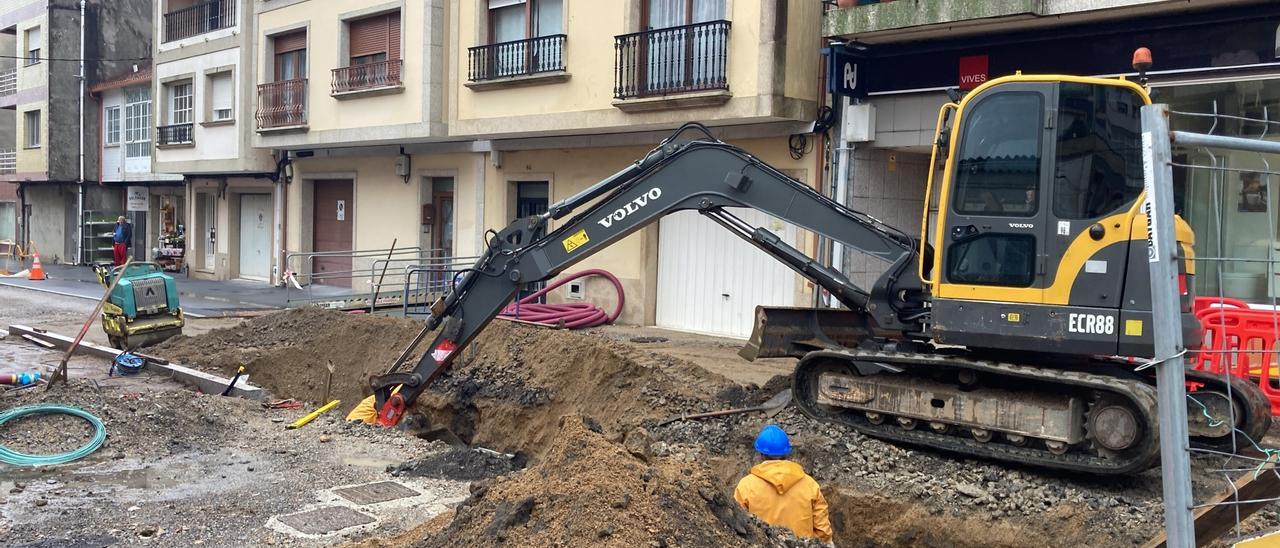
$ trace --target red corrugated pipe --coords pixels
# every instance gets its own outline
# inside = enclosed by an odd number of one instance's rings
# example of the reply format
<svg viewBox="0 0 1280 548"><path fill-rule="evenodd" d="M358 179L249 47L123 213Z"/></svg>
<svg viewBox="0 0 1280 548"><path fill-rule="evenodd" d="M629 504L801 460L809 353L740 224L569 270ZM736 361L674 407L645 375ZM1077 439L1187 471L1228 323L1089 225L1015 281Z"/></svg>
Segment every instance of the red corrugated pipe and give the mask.
<svg viewBox="0 0 1280 548"><path fill-rule="evenodd" d="M589 269L569 275L542 289L506 307L500 316L536 323L573 329L588 328L613 323L621 313L625 302L625 295L620 281L608 271L597 269ZM538 298L570 281L592 275L602 276L612 283L617 293L617 304L612 314L606 314L602 308L586 302L555 304L540 304L536 302Z"/></svg>

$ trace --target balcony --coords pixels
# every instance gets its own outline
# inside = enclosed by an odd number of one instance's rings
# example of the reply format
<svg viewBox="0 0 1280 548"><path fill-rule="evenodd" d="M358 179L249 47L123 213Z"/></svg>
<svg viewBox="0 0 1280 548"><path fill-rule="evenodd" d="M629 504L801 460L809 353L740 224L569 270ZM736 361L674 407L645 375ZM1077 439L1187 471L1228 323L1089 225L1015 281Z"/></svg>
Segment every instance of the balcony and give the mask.
<svg viewBox="0 0 1280 548"><path fill-rule="evenodd" d="M157 146L164 147L168 147L188 145L193 145L193 123L185 123L157 127Z"/></svg>
<svg viewBox="0 0 1280 548"><path fill-rule="evenodd" d="M560 34L486 45L469 48L468 88L478 90L522 84L549 83L568 80L564 60L564 46L567 35Z"/></svg>
<svg viewBox="0 0 1280 548"><path fill-rule="evenodd" d="M402 61L397 59L336 68L332 70L332 95L336 97L352 95L364 95L376 92L390 92L399 91L402 87L401 75L402 71Z"/></svg>
<svg viewBox="0 0 1280 548"><path fill-rule="evenodd" d="M172 11L164 14L164 42L171 42L230 27L235 25L235 13L237 0L212 0Z"/></svg>
<svg viewBox="0 0 1280 548"><path fill-rule="evenodd" d="M257 127L261 130L277 130L303 128L307 125L306 107L307 79L293 79L258 85L258 102L256 114Z"/></svg>
<svg viewBox="0 0 1280 548"><path fill-rule="evenodd" d="M615 106L628 111L630 105L638 104L637 99L653 98L677 94L696 94L711 101L695 101L690 104L665 104L651 103L657 108L677 107L721 103L728 100L727 59L730 22L721 20L682 26L644 31L615 37Z"/></svg>
<svg viewBox="0 0 1280 548"><path fill-rule="evenodd" d="M12 150L0 150L0 175L16 174L16 151Z"/></svg>

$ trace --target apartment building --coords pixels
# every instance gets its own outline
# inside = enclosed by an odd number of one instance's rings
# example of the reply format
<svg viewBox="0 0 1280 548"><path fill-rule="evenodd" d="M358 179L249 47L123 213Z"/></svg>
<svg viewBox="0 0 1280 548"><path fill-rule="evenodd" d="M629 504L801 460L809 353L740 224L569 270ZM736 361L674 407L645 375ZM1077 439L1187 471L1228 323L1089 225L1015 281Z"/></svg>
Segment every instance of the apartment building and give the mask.
<svg viewBox="0 0 1280 548"><path fill-rule="evenodd" d="M258 114L255 146L288 151L292 176L288 197L287 248L302 251L387 248L392 242L435 249L452 256L474 256L482 251L485 229L502 229L515 218L544 212L548 204L582 190L636 160L685 121L698 121L807 183L815 181L821 168L811 153L792 159L789 136L809 131L818 105L819 4L715 0L635 0L599 2L581 0L355 1L340 5L305 0L258 2ZM577 268L603 267L621 278L628 297L621 321L746 336L756 303L795 304L811 298L811 289L786 269L695 213L675 215L582 262ZM814 239L779 221L746 211L743 217L775 230L803 249L814 249ZM588 281L582 294L549 295L550 300L573 298L612 299L609 285ZM316 266L338 272L363 268L349 262ZM359 290L366 280L329 279Z"/></svg>
<svg viewBox="0 0 1280 548"><path fill-rule="evenodd" d="M451 3L440 0L405 1L353 0L338 4L316 0L275 0L257 3L256 63L257 87L254 146L288 153L287 249L303 253L321 253L415 247L440 250L439 254L475 254L474 237L461 245L454 242L455 222L466 223L466 234L478 233L480 228L470 215L453 215L455 192L469 196L482 176L481 158L473 153L475 143L449 143L444 111L447 75L446 12ZM306 274L311 282L368 291L368 276L352 276L352 270L368 271L375 257L327 256L287 264L288 269Z"/></svg>
<svg viewBox="0 0 1280 548"><path fill-rule="evenodd" d="M154 165L157 172L181 174L185 179L180 207L174 206L176 216L183 219L185 266L192 277L204 279L248 279L266 283L278 281L283 249L281 227L285 221L283 184L277 176L277 163L270 150L254 148L252 141L256 114L255 33L254 1L246 0L160 0L154 3L154 79L149 91L156 108L148 114L154 127Z"/></svg>
<svg viewBox="0 0 1280 548"><path fill-rule="evenodd" d="M0 224L12 215L17 224L12 238L40 252L44 260L58 262L85 262L93 260L92 222L125 213L124 185L100 182L96 138L100 129L96 106L87 87L123 73L150 57L150 4L145 0L98 0L86 2L83 19L78 2L51 0L10 0L0 3L0 44L17 63L0 73L0 163L0 202L14 204L0 207ZM7 234L0 228L0 240Z"/></svg>
<svg viewBox="0 0 1280 548"><path fill-rule="evenodd" d="M923 204L930 146L939 107L947 101L946 88L956 88L962 93L990 79L1015 73L1099 76L1135 76L1130 64L1133 50L1148 46L1155 56L1150 81L1157 101L1166 102L1176 111L1274 119L1280 111L1280 4L1250 0L1209 0L1203 1L1131 0L977 2L938 1L931 10L918 10L915 2L863 2L842 9L827 1L822 34L860 57L858 75L868 96L863 100L876 110L874 138L856 146L850 199L856 207L905 228L918 226ZM1267 212L1235 205L1242 200L1243 179L1235 175L1214 182L1205 170L1175 170L1177 209L1196 231L1196 253L1203 257L1247 257L1254 261L1201 269L1196 277L1197 295L1226 295L1255 302L1267 302L1280 291L1275 268L1266 264L1269 252L1280 245L1267 229L1277 223L1277 198L1272 194ZM1203 165L1217 162L1221 169L1261 169L1280 160L1257 154L1235 153L1211 157L1204 150L1175 150L1176 162ZM1262 126L1208 118L1196 130L1257 137L1275 132ZM866 276L878 273L873 262L852 260L847 267ZM1219 233L1214 204L1231 204L1224 211ZM1060 119L1070 121L1071 105L1058 106ZM1090 114L1097 119L1117 115L1117 111ZM1043 192L1044 212L1052 198ZM1136 113L1118 112L1133 119Z"/></svg>
<svg viewBox="0 0 1280 548"><path fill-rule="evenodd" d="M124 213L132 222L135 241L133 251L135 259L162 262L179 271L184 263L180 245L174 246L183 242L184 222L181 214L184 210L184 188L182 175L154 173L152 169L152 97L153 71L149 63L131 66L126 73L93 85L90 89L100 129L95 149L98 171L93 177L104 186L124 187ZM87 262L110 262L112 229L116 219L111 212L103 212L85 223L89 233L85 234Z"/></svg>

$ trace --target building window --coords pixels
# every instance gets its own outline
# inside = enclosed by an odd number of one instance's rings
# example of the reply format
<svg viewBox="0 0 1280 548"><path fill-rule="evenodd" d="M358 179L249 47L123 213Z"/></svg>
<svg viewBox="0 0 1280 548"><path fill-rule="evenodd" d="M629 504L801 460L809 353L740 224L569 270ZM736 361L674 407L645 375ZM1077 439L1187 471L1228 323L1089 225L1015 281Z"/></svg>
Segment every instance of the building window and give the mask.
<svg viewBox="0 0 1280 548"><path fill-rule="evenodd" d="M151 106L150 87L134 87L126 90L125 127L126 157L131 158L150 157L151 133Z"/></svg>
<svg viewBox="0 0 1280 548"><path fill-rule="evenodd" d="M109 146L115 146L119 144L120 140L120 106L112 106L105 109L104 118L105 129L104 134L105 144Z"/></svg>
<svg viewBox="0 0 1280 548"><path fill-rule="evenodd" d="M32 110L24 113L25 148L39 148L41 141L41 118L39 110Z"/></svg>
<svg viewBox="0 0 1280 548"><path fill-rule="evenodd" d="M352 21L348 24L348 40L349 66L333 70L333 93L400 85L401 81L400 38L400 13L396 11Z"/></svg>
<svg viewBox="0 0 1280 548"><path fill-rule="evenodd" d="M25 62L27 66L37 64L41 61L41 32L40 27L33 27L25 31L26 57Z"/></svg>
<svg viewBox="0 0 1280 548"><path fill-rule="evenodd" d="M175 84L168 86L170 97L170 123L174 125L192 123L192 83L189 81L183 83Z"/></svg>
<svg viewBox="0 0 1280 548"><path fill-rule="evenodd" d="M16 235L16 206L15 202L0 202L0 241L9 242L14 242Z"/></svg>
<svg viewBox="0 0 1280 548"><path fill-rule="evenodd" d="M209 101L209 111L208 121L220 122L233 120L234 94L232 72L221 72L208 76L207 85Z"/></svg>
<svg viewBox="0 0 1280 548"><path fill-rule="evenodd" d="M563 0L488 0L488 45L469 49L469 80L476 81L504 77L564 70Z"/></svg>
<svg viewBox="0 0 1280 548"><path fill-rule="evenodd" d="M262 128L270 128L306 125L307 57L307 38L306 31L298 31L272 37L271 41L274 51L272 71L275 81L258 85L257 127Z"/></svg>
<svg viewBox="0 0 1280 548"><path fill-rule="evenodd" d="M727 8L725 0L646 0L641 5L643 30L615 37L616 62L615 69L615 97L621 99L709 90L728 90L728 41L730 33L730 22L726 20Z"/></svg>

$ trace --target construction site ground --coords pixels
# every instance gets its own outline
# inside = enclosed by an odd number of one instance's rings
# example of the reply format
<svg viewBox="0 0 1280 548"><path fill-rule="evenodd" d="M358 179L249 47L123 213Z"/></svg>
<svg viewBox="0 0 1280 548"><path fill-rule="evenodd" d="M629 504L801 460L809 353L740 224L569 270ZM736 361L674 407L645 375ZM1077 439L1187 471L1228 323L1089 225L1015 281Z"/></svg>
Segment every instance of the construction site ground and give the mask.
<svg viewBox="0 0 1280 548"><path fill-rule="evenodd" d="M303 409L268 409L254 401L198 394L159 376L107 377L106 359L74 358L71 385L0 393L0 409L41 401L77 405L102 418L109 433L105 447L80 462L32 471L0 464L0 544L7 546L197 545L404 546L784 546L805 544L744 514L732 500L732 487L754 461L750 440L765 422L776 422L792 435L796 459L819 481L830 504L836 546L1022 546L1036 544L1125 546L1140 544L1162 528L1159 468L1126 479L1076 476L964 459L882 443L838 426L812 421L790 406L772 419L756 414L656 425L672 415L759 404L787 386L791 360L745 361L737 357L738 341L645 328L615 327L573 333L496 321L419 400L418 409L399 429L383 429L339 420L367 393L367 376L382 373L421 326L417 321L305 309L247 319L191 320L184 336L151 349L152 354L226 376L244 364L253 384L306 403ZM0 325L26 324L73 336L94 303L0 286ZM0 426L0 442L14 449L47 452L72 448L88 438L88 428L73 419L34 417ZM22 367L55 365L61 356L10 336L0 343L0 374ZM1198 499L1225 489L1221 459L1197 457L1193 464ZM328 396L342 401L339 409L296 431L284 427ZM1242 532L1263 530L1280 523L1280 508L1273 504L1242 524ZM1276 446L1275 433L1263 443Z"/></svg>

